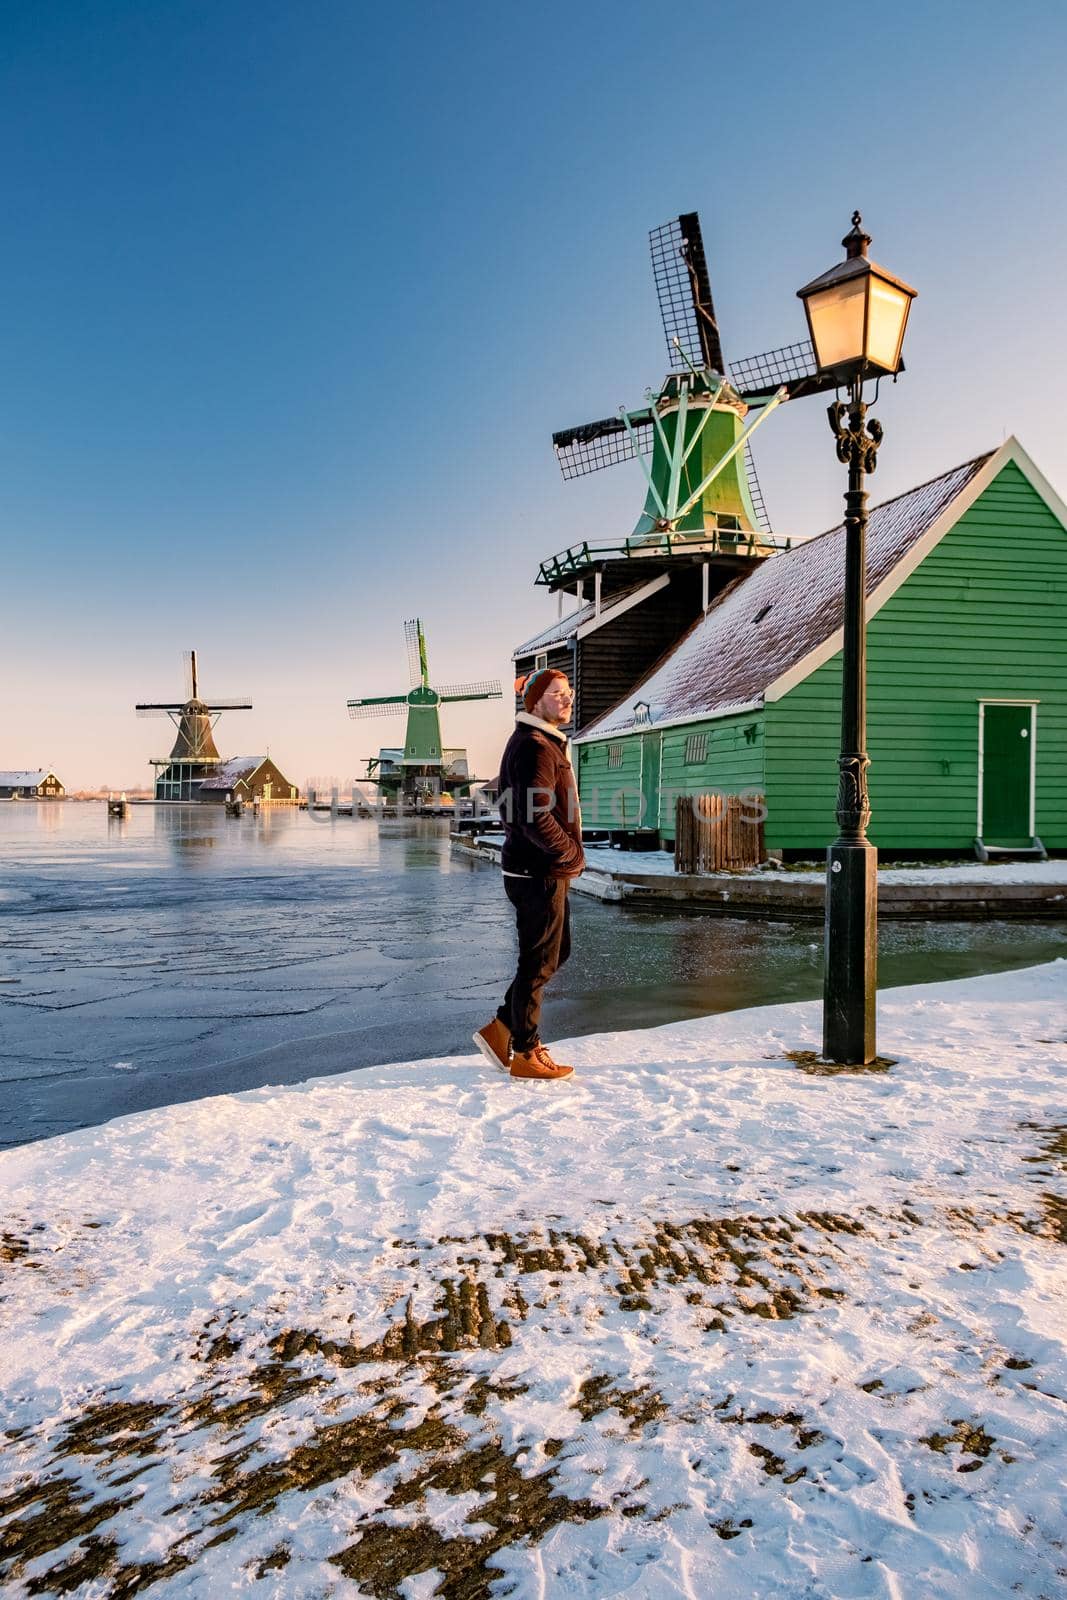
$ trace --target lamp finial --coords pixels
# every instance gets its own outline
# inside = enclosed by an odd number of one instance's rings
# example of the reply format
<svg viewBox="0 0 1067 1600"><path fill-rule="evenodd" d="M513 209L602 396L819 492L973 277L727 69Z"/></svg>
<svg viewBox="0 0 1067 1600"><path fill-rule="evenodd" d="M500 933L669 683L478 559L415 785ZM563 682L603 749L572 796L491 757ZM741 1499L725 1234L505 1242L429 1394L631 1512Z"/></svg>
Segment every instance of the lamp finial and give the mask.
<svg viewBox="0 0 1067 1600"><path fill-rule="evenodd" d="M871 242L871 237L862 230L862 219L859 211L855 210L852 214L852 230L842 239L842 243L846 250L846 258L851 259L866 257L868 248Z"/></svg>

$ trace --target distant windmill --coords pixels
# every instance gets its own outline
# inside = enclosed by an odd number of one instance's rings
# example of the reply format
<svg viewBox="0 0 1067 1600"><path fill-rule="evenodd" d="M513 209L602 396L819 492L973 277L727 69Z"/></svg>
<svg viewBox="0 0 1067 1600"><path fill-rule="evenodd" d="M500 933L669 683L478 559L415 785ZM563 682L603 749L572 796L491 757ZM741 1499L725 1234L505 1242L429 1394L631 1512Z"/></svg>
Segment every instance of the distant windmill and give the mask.
<svg viewBox="0 0 1067 1600"><path fill-rule="evenodd" d="M135 710L139 716L168 716L175 726L178 734L169 757L152 758L151 763L157 770L155 796L157 800L190 800L196 798L201 783L213 773L222 761L214 741L214 730L222 711L252 709L252 703L248 697L203 699L199 693L196 654L195 650L185 653L186 679L186 699L181 702L135 704Z"/></svg>
<svg viewBox="0 0 1067 1600"><path fill-rule="evenodd" d="M469 774L465 750L443 747L439 711L442 704L503 698L500 680L483 680L437 688L430 685L425 635L420 619L413 619L404 623L411 688L404 694L348 700L349 715L355 719L398 715L399 706L408 708L404 749L381 749L377 758L368 758L367 778L377 783L387 798L394 799L401 793L407 798L429 798L443 794L467 794L472 783L479 781Z"/></svg>

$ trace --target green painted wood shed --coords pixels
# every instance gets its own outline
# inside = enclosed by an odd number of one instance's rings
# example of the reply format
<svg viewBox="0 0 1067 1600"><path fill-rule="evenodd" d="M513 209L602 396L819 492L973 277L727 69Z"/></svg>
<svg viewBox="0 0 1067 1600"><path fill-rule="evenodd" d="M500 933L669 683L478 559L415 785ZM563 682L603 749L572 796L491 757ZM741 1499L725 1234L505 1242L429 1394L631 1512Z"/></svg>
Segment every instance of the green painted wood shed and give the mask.
<svg viewBox="0 0 1067 1600"><path fill-rule="evenodd" d="M873 842L883 851L924 853L1027 848L1067 851L1067 508L1014 437L1003 446L872 510L868 546L868 736ZM766 798L766 847L793 855L822 851L833 838L840 720L843 528L839 527L774 557L730 585L632 692L574 739L585 827L657 835L665 845L673 842L677 794L760 793Z"/></svg>

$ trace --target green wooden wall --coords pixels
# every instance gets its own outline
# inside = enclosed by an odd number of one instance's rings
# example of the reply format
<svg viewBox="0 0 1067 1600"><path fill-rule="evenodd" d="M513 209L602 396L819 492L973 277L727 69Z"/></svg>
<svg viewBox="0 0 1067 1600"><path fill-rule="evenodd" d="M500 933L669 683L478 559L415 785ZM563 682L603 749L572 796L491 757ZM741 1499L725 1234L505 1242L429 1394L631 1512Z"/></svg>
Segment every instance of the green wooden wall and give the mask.
<svg viewBox="0 0 1067 1600"><path fill-rule="evenodd" d="M608 739L573 748L579 787L583 828L621 829L628 826L636 826L640 809L641 747L639 737L627 737L617 740ZM609 762L612 749L620 752L621 764L613 767Z"/></svg>
<svg viewBox="0 0 1067 1600"><path fill-rule="evenodd" d="M763 712L749 712L740 715L664 729L662 738L660 830L664 837L673 840L675 833L674 797L679 794L763 792L764 743ZM685 748L688 735L705 730L708 735L707 757L702 764L693 764L685 762Z"/></svg>
<svg viewBox="0 0 1067 1600"><path fill-rule="evenodd" d="M660 768L658 819L645 818L645 826L657 825L664 838L673 840L675 830L674 799L680 794L763 792L763 713L752 712L711 721L696 722L662 730L658 735ZM636 825L640 809L638 796L642 785L642 742L658 738L655 729L576 747L584 827L619 828ZM701 730L708 733L707 755L702 763L685 762L686 737ZM621 751L621 766L609 766L609 750ZM650 759L646 742L646 762Z"/></svg>
<svg viewBox="0 0 1067 1600"><path fill-rule="evenodd" d="M1010 462L871 622L868 629L868 742L870 754L871 839L883 849L972 849L977 823L979 699L1038 699L1037 730L1036 830L1048 849L1067 849L1067 533L1018 468ZM767 846L771 848L824 848L835 834L836 759L839 746L841 664L839 654L766 711Z"/></svg>

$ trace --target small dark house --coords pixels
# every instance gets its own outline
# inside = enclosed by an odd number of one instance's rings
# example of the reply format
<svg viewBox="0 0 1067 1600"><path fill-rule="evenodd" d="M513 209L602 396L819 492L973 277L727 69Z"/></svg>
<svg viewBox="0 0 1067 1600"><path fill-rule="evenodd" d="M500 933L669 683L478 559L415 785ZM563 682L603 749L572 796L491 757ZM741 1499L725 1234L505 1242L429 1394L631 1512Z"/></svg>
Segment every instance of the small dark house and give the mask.
<svg viewBox="0 0 1067 1600"><path fill-rule="evenodd" d="M63 799L66 793L64 786L50 769L18 770L0 772L0 799L24 798L35 799Z"/></svg>

